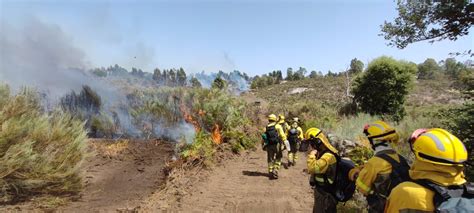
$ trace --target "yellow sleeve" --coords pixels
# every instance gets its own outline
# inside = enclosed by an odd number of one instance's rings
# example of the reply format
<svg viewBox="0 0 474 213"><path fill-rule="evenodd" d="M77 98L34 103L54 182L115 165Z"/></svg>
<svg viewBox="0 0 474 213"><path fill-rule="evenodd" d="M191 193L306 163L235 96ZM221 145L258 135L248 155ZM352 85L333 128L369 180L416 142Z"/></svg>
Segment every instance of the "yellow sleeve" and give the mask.
<svg viewBox="0 0 474 213"><path fill-rule="evenodd" d="M297 130L299 131L298 138L301 140L305 139L304 138L303 131L301 127L298 127Z"/></svg>
<svg viewBox="0 0 474 213"><path fill-rule="evenodd" d="M286 133L284 131L282 127L282 126L277 124L275 127L278 132L279 135L281 140L284 141L288 140L287 139Z"/></svg>
<svg viewBox="0 0 474 213"><path fill-rule="evenodd" d="M326 172L329 166L333 164L337 161L334 155L327 153L323 154L318 160L314 155L308 156L307 163L307 165L308 173L313 174L322 174Z"/></svg>
<svg viewBox="0 0 474 213"><path fill-rule="evenodd" d="M367 162L360 171L355 183L358 190L363 194L367 196L372 190L372 185L375 180L377 176L377 172L375 169L374 165L373 165L369 162Z"/></svg>

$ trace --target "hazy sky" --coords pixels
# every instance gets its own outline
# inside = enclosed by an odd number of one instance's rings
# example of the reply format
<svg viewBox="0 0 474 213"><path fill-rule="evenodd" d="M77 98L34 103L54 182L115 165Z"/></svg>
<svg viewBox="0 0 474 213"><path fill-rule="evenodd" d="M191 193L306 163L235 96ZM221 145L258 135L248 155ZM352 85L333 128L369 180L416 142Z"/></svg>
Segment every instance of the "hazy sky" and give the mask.
<svg viewBox="0 0 474 213"><path fill-rule="evenodd" d="M414 44L402 50L386 46L387 42L380 35L380 26L386 20L392 20L397 15L394 1L389 0L337 1L240 1L236 0L194 1L123 1L94 1L90 0L62 1L18 0L12 1L0 0L0 33L6 29L6 25L21 29L26 23L36 20L59 29L68 37L75 47L82 50L90 67L118 64L129 69L133 66L149 71L156 67L162 68L182 67L191 72L224 70L229 71L236 69L253 75L265 73L279 69L304 67L309 71L340 71L347 68L351 59L357 57L365 63L381 55L386 55L419 63L428 57L440 60L448 57L450 52L462 51L474 48L473 29L471 34L456 41L445 41L432 44L426 42Z"/></svg>

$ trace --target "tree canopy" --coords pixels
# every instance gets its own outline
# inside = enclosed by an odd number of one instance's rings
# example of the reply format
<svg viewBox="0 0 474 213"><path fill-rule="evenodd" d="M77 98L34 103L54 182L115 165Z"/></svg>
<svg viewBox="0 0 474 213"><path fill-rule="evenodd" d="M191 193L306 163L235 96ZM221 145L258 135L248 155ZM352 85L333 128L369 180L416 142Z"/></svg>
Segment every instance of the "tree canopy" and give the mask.
<svg viewBox="0 0 474 213"><path fill-rule="evenodd" d="M466 0L436 1L430 0L426 1L398 0L397 5L399 16L391 22L386 22L381 26L383 35L385 39L390 41L389 45L395 46L399 48L403 48L412 43L426 40L432 42L438 41L444 39L455 40L462 36L468 35L469 29L474 24L474 4ZM472 55L470 51L468 53Z"/></svg>

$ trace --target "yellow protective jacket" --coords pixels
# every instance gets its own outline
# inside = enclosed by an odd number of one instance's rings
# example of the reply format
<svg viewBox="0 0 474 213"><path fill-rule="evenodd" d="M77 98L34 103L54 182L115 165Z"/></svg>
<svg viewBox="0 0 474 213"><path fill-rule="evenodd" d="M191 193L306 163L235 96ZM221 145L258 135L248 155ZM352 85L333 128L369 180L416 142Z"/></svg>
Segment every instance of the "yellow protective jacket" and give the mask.
<svg viewBox="0 0 474 213"><path fill-rule="evenodd" d="M357 188L360 192L366 196L374 192L374 191L388 197L389 192L384 191L386 185L390 179L390 175L392 171L392 167L390 163L376 156L375 156L370 159L363 165L357 178L355 182ZM398 155L395 151L390 149L378 152L381 153L386 154L398 162L400 162Z"/></svg>
<svg viewBox="0 0 474 213"><path fill-rule="evenodd" d="M424 187L413 182L408 181L400 184L393 189L387 201L385 208L385 212L392 213L417 212L432 212L436 209L433 203L434 192ZM419 161L415 161L409 172L411 178L415 180L420 179L427 179L442 186L459 185L464 184L466 181L464 177L463 168L462 166L446 166L423 162Z"/></svg>
<svg viewBox="0 0 474 213"><path fill-rule="evenodd" d="M279 135L282 142L286 140L287 140L287 136L281 125L276 123L277 122L272 122L268 124L267 127L274 126L275 126L275 128ZM266 128L264 128L264 132L266 132Z"/></svg>
<svg viewBox="0 0 474 213"><path fill-rule="evenodd" d="M329 153L331 152L327 152L321 155L318 159L317 157L313 155L309 155L307 161L307 166L308 172L309 174L313 174L315 175L315 179L317 182L324 183L324 176L328 177L330 183L332 183L334 180L336 169L337 164L337 160L333 153Z"/></svg>
<svg viewBox="0 0 474 213"><path fill-rule="evenodd" d="M291 127L290 126L287 122L283 121L279 121L278 123L283 129L285 134L288 135L288 131L289 131Z"/></svg>

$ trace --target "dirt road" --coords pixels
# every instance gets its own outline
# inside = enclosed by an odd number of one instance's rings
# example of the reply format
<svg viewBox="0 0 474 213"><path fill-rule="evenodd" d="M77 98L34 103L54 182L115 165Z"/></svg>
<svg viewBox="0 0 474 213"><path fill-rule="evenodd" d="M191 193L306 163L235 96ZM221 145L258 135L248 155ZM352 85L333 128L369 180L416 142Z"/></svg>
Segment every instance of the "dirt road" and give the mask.
<svg viewBox="0 0 474 213"><path fill-rule="evenodd" d="M267 173L266 152L258 150L242 154L234 159L225 161L223 164L215 168L190 187L190 193L182 197L177 204L165 210L183 212L289 212L311 212L313 200L313 195L308 183L308 175L303 172L306 159L303 153L299 153L300 158L296 166L286 169L284 166L280 171L280 176L278 180L269 180ZM147 210L156 210L159 208L154 208L152 203Z"/></svg>

